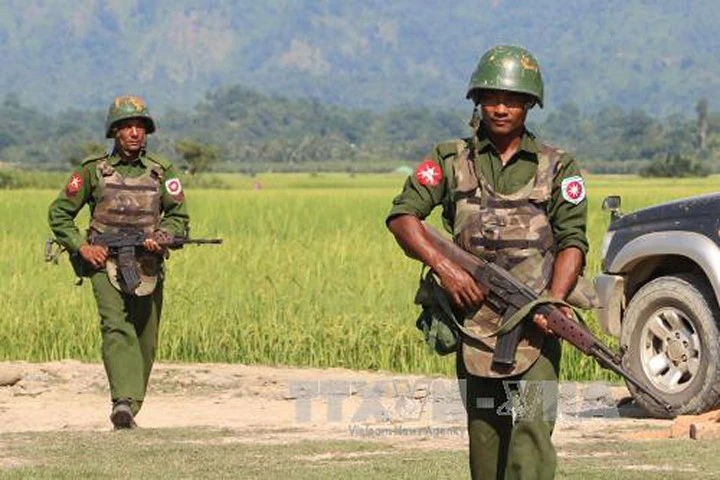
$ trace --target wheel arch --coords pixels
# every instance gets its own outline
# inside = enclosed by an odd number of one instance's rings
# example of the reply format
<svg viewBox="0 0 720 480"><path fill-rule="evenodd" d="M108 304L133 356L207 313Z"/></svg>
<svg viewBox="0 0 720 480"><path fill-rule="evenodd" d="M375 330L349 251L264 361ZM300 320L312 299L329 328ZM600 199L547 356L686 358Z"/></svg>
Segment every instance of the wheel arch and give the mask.
<svg viewBox="0 0 720 480"><path fill-rule="evenodd" d="M683 231L666 231L646 234L629 242L620 250L611 263L609 271L621 274L625 279L625 306L642 286L656 278L667 275L691 273L705 280L714 293L713 303L717 307L720 303L720 250L714 242L702 234Z"/></svg>

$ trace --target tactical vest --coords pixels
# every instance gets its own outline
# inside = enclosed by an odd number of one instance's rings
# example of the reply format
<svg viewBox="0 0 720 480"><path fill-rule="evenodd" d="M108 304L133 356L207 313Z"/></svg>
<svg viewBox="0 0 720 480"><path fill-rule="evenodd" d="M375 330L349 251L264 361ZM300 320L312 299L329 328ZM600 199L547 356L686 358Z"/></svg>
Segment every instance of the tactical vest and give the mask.
<svg viewBox="0 0 720 480"><path fill-rule="evenodd" d="M94 192L96 199L96 205L90 223L90 228L102 233L122 230L130 228L143 230L148 233L153 232L159 224L161 211L160 206L162 168L158 165L153 164L147 172L135 178L126 178L119 174L106 160L102 160L97 166L98 184Z"/></svg>
<svg viewBox="0 0 720 480"><path fill-rule="evenodd" d="M515 193L499 194L480 173L475 171L473 155L467 147L463 148L456 160L455 177L455 217L453 232L455 242L465 250L507 269L539 294L544 290L551 279L554 260L554 242L552 229L546 210L552 191L553 177L559 157L559 151L542 145L538 158L537 174L524 186Z"/></svg>
<svg viewBox="0 0 720 480"><path fill-rule="evenodd" d="M161 166L153 163L146 173L134 178L126 178L116 171L105 159L97 164L98 185L94 190L96 204L90 222L89 240L91 244L94 232L104 233L132 229L140 229L144 232L150 234L159 226L161 214L161 188L164 171ZM157 277L161 274L162 260L158 255L137 248L136 263L141 282L133 293L139 296L147 295L153 292L157 283ZM117 290L124 291L121 286L116 262L111 257L105 266L111 283Z"/></svg>
<svg viewBox="0 0 720 480"><path fill-rule="evenodd" d="M555 254L553 231L546 210L547 205L551 197L554 173L560 158L560 151L547 146L541 146L536 174L528 183L516 192L509 194L499 194L475 168L474 161L475 152L469 148L466 141L458 140L458 153L454 161L455 183L452 193L455 205L453 232L455 242L465 250L505 268L540 295L547 287L552 277ZM501 373L491 369L492 353L463 344L463 353L466 366L471 374L483 377L504 377L521 373L529 368L539 356L544 337L536 328L526 328L527 335L518 346L515 368ZM465 320L465 326L480 336L488 335L499 327L499 316L485 306ZM488 345L494 347L495 337L487 338Z"/></svg>

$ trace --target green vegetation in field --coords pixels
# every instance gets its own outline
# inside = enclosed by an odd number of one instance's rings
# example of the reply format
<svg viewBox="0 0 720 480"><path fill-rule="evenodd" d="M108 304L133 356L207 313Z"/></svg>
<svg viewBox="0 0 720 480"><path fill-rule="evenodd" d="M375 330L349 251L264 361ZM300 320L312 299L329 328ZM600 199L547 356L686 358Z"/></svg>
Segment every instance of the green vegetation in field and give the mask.
<svg viewBox="0 0 720 480"><path fill-rule="evenodd" d="M301 441L288 443L256 432L206 429L140 429L126 432L68 432L7 434L0 437L0 477L10 479L51 478L65 479L86 478L143 478L164 479L187 478L233 478L256 479L281 478L304 479L455 479L468 477L467 454L464 448L456 450L437 449L421 439L410 438L401 446L380 442L340 441ZM595 442L587 440L559 446L556 479L638 479L670 478L675 479L720 478L720 459L714 454L720 446L720 441L662 440L635 442Z"/></svg>
<svg viewBox="0 0 720 480"><path fill-rule="evenodd" d="M561 448L557 478L581 478L585 480L628 479L645 479L668 478L677 479L720 478L720 459L715 453L720 445L720 441L714 440L710 441L676 440L663 439L638 442L577 442Z"/></svg>
<svg viewBox="0 0 720 480"><path fill-rule="evenodd" d="M159 354L161 360L192 362L230 362L385 370L453 375L453 357L438 357L429 353L414 325L419 310L412 302L420 272L420 265L404 256L383 224L393 196L399 192L403 180L402 176L358 175L259 175L253 178L226 174L217 177L225 189L189 189L188 196L193 236L225 238L222 246L188 247L173 253L167 265L168 276ZM0 360L44 361L67 358L99 361L99 326L90 286L75 287L72 272L64 256L58 267L43 263L42 246L49 233L45 213L56 192L44 190L0 191L0 285L4 314L0 319ZM670 180L643 180L636 177L591 176L587 180L590 205L588 275L592 277L599 269L599 245L610 218L599 210L603 196L610 194L622 194L625 211L679 197L714 191L718 178ZM614 379L591 359L565 347L561 374L568 379ZM590 326L598 331L593 314L588 315ZM84 212L80 228L88 221Z"/></svg>
<svg viewBox="0 0 720 480"><path fill-rule="evenodd" d="M67 172L56 172L32 170L27 171L13 168L0 167L0 190L7 189L42 189L51 188L53 189L60 188L69 176L70 168L68 165Z"/></svg>
<svg viewBox="0 0 720 480"><path fill-rule="evenodd" d="M73 479L78 478L142 478L165 479L188 478L199 479L232 478L255 479L282 478L305 479L365 479L372 478L417 479L462 478L467 476L467 462L465 452L401 448L378 442L331 441L306 441L294 443L258 443L251 438L237 438L232 431L201 430L195 429L155 430L140 430L125 432L79 432L16 434L0 436L0 451L4 452L0 465L0 477L10 479L45 478Z"/></svg>

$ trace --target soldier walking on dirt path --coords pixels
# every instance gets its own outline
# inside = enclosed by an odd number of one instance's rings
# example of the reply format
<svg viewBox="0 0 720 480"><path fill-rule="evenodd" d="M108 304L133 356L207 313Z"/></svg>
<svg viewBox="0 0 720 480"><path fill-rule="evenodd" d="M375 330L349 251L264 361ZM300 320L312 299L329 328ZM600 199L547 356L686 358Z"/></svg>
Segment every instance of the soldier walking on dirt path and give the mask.
<svg viewBox="0 0 720 480"><path fill-rule="evenodd" d="M499 328L499 316L484 304L484 293L469 273L443 255L428 238L421 223L437 205L443 205L443 223L461 248L504 267L537 292L556 300L565 300L578 282L588 248L586 233L587 204L583 179L575 160L568 154L539 142L525 127L526 114L535 104L543 106L543 84L538 62L527 50L514 46L495 46L484 54L470 80L467 97L476 104L472 122L473 137L438 144L405 183L402 193L396 197L386 223L405 253L429 266L441 287L432 296L444 295L452 301L454 315L473 333L485 338L486 350L459 341L456 347L457 369L468 417L471 477L487 479L504 478L543 479L554 477L557 457L550 438L555 424L561 345L538 314L527 325L510 370L495 370L492 360L495 338L486 336Z"/></svg>
<svg viewBox="0 0 720 480"><path fill-rule="evenodd" d="M136 96L119 96L109 107L105 130L106 138L115 140L111 153L87 158L72 173L66 185L49 207L49 224L58 243L68 251L77 275L90 278L97 305L102 336L102 356L109 383L113 405L110 418L116 429L132 428L145 397L146 389L156 352L163 299L164 262L165 250L161 245L171 236L186 236L189 228L189 218L183 190L175 168L168 160L146 151L146 136L156 130L155 123L142 99ZM107 247L92 243L100 234L128 232L141 231L147 235L142 248L136 248L128 266L139 275L139 282L130 286L118 272L125 267L110 255ZM91 217L87 236L82 236L75 223L75 218L85 204L89 205Z"/></svg>

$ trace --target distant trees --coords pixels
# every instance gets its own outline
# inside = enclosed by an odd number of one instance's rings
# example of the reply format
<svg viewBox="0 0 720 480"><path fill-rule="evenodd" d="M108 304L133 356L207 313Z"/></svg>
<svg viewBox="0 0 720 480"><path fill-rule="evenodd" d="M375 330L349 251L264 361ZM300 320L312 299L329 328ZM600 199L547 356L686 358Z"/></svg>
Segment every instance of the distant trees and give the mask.
<svg viewBox="0 0 720 480"><path fill-rule="evenodd" d="M697 102L696 107L697 118L695 128L686 128L682 134L674 136L675 152L668 148L668 153L664 156L655 156L654 160L641 171L644 175L654 177L674 177L672 178L699 176L708 176L710 169L708 163L712 160L712 156L708 149L708 141L710 133L709 111L707 99L703 98ZM685 146L684 151L693 153L680 153L678 148L680 145Z"/></svg>
<svg viewBox="0 0 720 480"><path fill-rule="evenodd" d="M157 117L162 130L149 138L149 149L175 159L192 175L218 169L247 172L269 170L281 171L354 170L390 171L401 165L416 165L436 143L469 135L470 109L463 111L411 106L396 107L381 113L322 104L315 100L296 100L259 94L240 85L212 92L192 111L171 110ZM696 106L697 118L678 116L657 119L641 109L628 110L610 105L585 113L576 104L566 103L548 113L546 117L530 125L530 130L544 141L569 151L578 158L583 169L605 173L627 173L676 171L682 159L693 158L707 171L720 171L720 112L711 112L708 100L701 99ZM77 164L86 156L102 152L106 147L100 143L105 112L70 110L52 114L23 106L17 96L9 95L0 104L0 162L16 165L63 169L70 163ZM702 170L682 167L687 171L701 174Z"/></svg>
<svg viewBox="0 0 720 480"><path fill-rule="evenodd" d="M187 166L187 170L191 175L195 175L199 173L208 172L212 170L218 160L219 154L218 148L212 145L204 143L200 143L187 139L182 139L177 142L175 148L176 151L184 161Z"/></svg>
<svg viewBox="0 0 720 480"><path fill-rule="evenodd" d="M689 177L703 177L708 175L708 169L695 158L678 154L668 154L663 158L658 158L652 161L648 166L643 169L642 174L651 177L670 177L674 178Z"/></svg>
<svg viewBox="0 0 720 480"><path fill-rule="evenodd" d="M707 147L707 140L709 128L708 115L708 103L707 99L703 98L698 101L696 106L697 118L697 147L701 150L705 150Z"/></svg>
<svg viewBox="0 0 720 480"><path fill-rule="evenodd" d="M105 144L94 142L83 142L85 143L78 144L73 147L71 152L67 157L68 163L72 166L79 166L84 159L92 155L98 155L106 152L107 148Z"/></svg>

